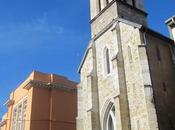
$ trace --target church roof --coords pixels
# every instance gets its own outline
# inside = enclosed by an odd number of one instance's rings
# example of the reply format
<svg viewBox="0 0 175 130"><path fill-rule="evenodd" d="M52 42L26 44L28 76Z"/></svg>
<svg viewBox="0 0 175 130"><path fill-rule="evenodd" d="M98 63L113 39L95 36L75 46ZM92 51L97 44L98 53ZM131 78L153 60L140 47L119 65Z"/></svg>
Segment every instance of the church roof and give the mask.
<svg viewBox="0 0 175 130"><path fill-rule="evenodd" d="M88 48L86 50L82 60L78 69L78 73L80 73L80 72L85 60L90 48L92 47L93 41L100 37L102 34L106 32L109 28L113 26L113 24L117 22L121 22L129 25L139 29L141 32L145 32L155 36L161 39L166 41L171 44L174 44L174 41L160 33L153 30L140 24L132 22L131 21L120 18L117 18L115 19L100 32L98 34L93 37L89 43ZM175 15L174 18L175 20Z"/></svg>

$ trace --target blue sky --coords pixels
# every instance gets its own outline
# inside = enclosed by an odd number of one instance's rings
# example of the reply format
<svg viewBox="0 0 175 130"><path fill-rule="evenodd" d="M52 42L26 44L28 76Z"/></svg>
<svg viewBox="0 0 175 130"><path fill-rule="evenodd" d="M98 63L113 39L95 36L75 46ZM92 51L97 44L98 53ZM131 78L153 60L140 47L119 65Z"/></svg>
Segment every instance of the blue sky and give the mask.
<svg viewBox="0 0 175 130"><path fill-rule="evenodd" d="M13 91L33 70L37 70L42 71L48 73L54 73L64 75L75 81L79 81L79 76L77 73L77 69L79 65L88 42L90 38L89 9L89 0L76 0L72 1L60 0L0 0L0 71L1 75L0 80L0 118L6 110L3 104L8 98L11 91ZM174 0L145 0L145 6L146 10L149 14L148 18L149 26L155 30L162 33L167 36L169 36L167 28L164 23L165 20L175 14Z"/></svg>

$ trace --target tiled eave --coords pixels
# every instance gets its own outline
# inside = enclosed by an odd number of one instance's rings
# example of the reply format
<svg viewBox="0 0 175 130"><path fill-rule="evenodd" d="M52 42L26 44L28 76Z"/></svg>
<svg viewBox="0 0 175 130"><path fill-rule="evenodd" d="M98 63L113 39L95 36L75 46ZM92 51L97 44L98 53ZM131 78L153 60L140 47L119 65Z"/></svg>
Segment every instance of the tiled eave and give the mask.
<svg viewBox="0 0 175 130"><path fill-rule="evenodd" d="M59 89L72 92L76 92L78 90L76 88L72 88L61 84L55 83L47 83L39 81L31 80L29 80L27 84L26 82L26 86L25 84L24 89L30 90L29 89L32 87L37 87L49 89Z"/></svg>

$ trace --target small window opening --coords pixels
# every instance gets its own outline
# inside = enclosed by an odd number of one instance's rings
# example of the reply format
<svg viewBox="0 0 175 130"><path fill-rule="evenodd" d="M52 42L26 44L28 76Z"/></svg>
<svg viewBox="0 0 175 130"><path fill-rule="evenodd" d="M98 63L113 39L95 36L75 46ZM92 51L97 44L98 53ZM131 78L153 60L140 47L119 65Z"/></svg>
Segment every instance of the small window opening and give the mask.
<svg viewBox="0 0 175 130"><path fill-rule="evenodd" d="M132 0L132 3L133 7L136 7L136 1L134 0Z"/></svg>
<svg viewBox="0 0 175 130"><path fill-rule="evenodd" d="M99 7L99 11L101 11L101 0L98 0Z"/></svg>
<svg viewBox="0 0 175 130"><path fill-rule="evenodd" d="M160 50L159 46L156 46L156 50L157 56L158 61L161 61Z"/></svg>
<svg viewBox="0 0 175 130"><path fill-rule="evenodd" d="M173 121L171 117L169 117L169 124L171 129L174 130L175 130Z"/></svg>
<svg viewBox="0 0 175 130"><path fill-rule="evenodd" d="M110 61L109 54L109 50L110 49L106 48L104 50L104 59L105 63L104 64L104 68L105 74L109 74L111 72L110 67Z"/></svg>
<svg viewBox="0 0 175 130"><path fill-rule="evenodd" d="M167 90L166 84L167 83L163 82L163 91L166 92Z"/></svg>

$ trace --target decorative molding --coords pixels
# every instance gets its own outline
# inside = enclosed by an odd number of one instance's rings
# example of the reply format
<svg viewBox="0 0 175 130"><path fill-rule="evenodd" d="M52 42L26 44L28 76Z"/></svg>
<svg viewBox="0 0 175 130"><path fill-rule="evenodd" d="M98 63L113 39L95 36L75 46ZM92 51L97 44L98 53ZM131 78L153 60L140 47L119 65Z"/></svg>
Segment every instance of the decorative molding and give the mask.
<svg viewBox="0 0 175 130"><path fill-rule="evenodd" d="M86 50L82 60L80 64L77 72L80 73L80 72L85 60L90 49L92 49L92 46L93 42L92 44L93 40L92 39L89 43L88 48Z"/></svg>
<svg viewBox="0 0 175 130"><path fill-rule="evenodd" d="M0 122L0 127L1 127L7 124L7 119L4 120Z"/></svg>
<svg viewBox="0 0 175 130"><path fill-rule="evenodd" d="M9 107L14 104L14 100L9 99L9 101L8 99L4 105L5 106Z"/></svg>
<svg viewBox="0 0 175 130"><path fill-rule="evenodd" d="M59 89L71 92L77 92L77 88L71 88L62 84L56 83L46 83L39 81L31 80L28 82L29 83L25 85L27 86L23 86L25 87L23 88L28 90L32 87L37 87L51 89Z"/></svg>
<svg viewBox="0 0 175 130"><path fill-rule="evenodd" d="M138 45L138 47L146 47L146 44L140 44L142 45Z"/></svg>
<svg viewBox="0 0 175 130"><path fill-rule="evenodd" d="M144 85L145 89L147 87L148 88L152 88L152 85Z"/></svg>
<svg viewBox="0 0 175 130"><path fill-rule="evenodd" d="M114 61L118 59L118 53L113 57L112 57L111 61Z"/></svg>
<svg viewBox="0 0 175 130"><path fill-rule="evenodd" d="M175 25L175 16L173 16L173 17L165 21L165 25L166 24L170 27L174 27Z"/></svg>

